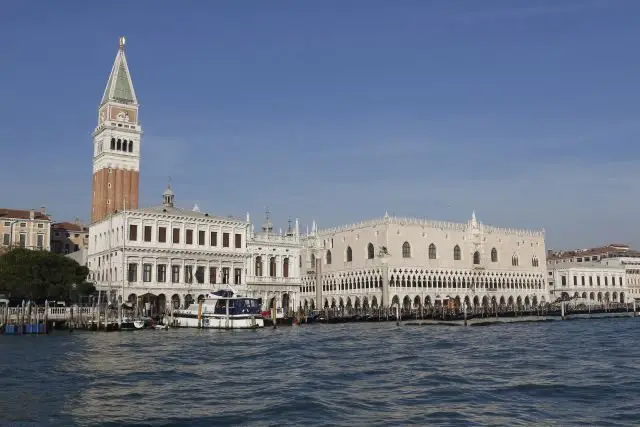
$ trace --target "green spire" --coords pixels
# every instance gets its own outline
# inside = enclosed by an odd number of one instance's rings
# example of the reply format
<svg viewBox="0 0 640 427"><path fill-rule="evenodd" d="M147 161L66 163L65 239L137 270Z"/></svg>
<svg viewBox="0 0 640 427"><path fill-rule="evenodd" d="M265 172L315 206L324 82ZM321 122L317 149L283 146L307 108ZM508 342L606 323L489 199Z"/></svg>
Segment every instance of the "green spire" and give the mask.
<svg viewBox="0 0 640 427"><path fill-rule="evenodd" d="M125 39L121 36L119 49L114 62L101 103L102 104L111 101L127 104L137 104L137 100L130 75L124 50Z"/></svg>

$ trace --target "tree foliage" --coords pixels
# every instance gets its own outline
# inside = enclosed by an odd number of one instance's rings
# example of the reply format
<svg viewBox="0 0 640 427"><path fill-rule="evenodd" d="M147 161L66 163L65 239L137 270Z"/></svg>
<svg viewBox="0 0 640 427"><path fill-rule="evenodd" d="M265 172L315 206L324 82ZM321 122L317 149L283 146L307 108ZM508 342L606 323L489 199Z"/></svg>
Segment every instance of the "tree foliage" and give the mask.
<svg viewBox="0 0 640 427"><path fill-rule="evenodd" d="M92 284L85 282L89 272L87 267L79 265L76 261L66 256L45 251L36 251L19 248L10 251L0 257L0 291L7 293L13 298L17 297L32 300L75 300L78 296L93 293L95 289Z"/></svg>

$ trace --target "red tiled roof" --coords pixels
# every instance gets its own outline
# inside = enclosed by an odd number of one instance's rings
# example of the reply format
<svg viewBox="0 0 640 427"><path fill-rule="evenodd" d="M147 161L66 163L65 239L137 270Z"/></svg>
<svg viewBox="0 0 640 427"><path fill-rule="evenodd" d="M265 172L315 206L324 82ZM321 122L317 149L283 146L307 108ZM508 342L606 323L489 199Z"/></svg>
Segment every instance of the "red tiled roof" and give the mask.
<svg viewBox="0 0 640 427"><path fill-rule="evenodd" d="M30 219L30 210L22 210L12 209L0 208L0 218ZM41 220L50 220L49 216L40 212L36 210L34 213L34 218Z"/></svg>
<svg viewBox="0 0 640 427"><path fill-rule="evenodd" d="M69 231L80 232L84 232L88 231L88 227L81 224L77 224L68 222L62 222L58 223L54 223L51 227L52 229Z"/></svg>

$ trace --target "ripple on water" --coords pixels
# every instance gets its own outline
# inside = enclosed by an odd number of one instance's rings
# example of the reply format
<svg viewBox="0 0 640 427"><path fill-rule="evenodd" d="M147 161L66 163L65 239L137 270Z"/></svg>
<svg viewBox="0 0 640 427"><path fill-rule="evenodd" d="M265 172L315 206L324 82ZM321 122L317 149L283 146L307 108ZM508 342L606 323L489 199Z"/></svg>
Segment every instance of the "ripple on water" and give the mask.
<svg viewBox="0 0 640 427"><path fill-rule="evenodd" d="M46 337L4 337L0 339L0 412L5 423L29 422L41 425L323 425L506 425L586 425L613 426L634 424L637 416L636 396L640 391L640 376L636 364L640 351L635 344L639 337L637 319L516 324L471 328L443 327L397 327L394 323L309 326L248 331L218 331L174 330L153 332L56 334Z"/></svg>

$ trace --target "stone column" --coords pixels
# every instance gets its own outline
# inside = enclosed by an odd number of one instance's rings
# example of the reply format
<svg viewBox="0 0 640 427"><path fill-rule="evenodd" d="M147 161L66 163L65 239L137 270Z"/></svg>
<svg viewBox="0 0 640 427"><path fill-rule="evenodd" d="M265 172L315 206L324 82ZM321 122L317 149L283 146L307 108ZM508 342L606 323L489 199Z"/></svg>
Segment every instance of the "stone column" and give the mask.
<svg viewBox="0 0 640 427"><path fill-rule="evenodd" d="M322 297L323 299L322 290L322 261L321 257L317 257L315 261L316 265L315 264L316 287L316 307L322 306Z"/></svg>
<svg viewBox="0 0 640 427"><path fill-rule="evenodd" d="M388 266L383 260L382 265L382 290L381 307L390 307L389 292L389 281L388 270Z"/></svg>

